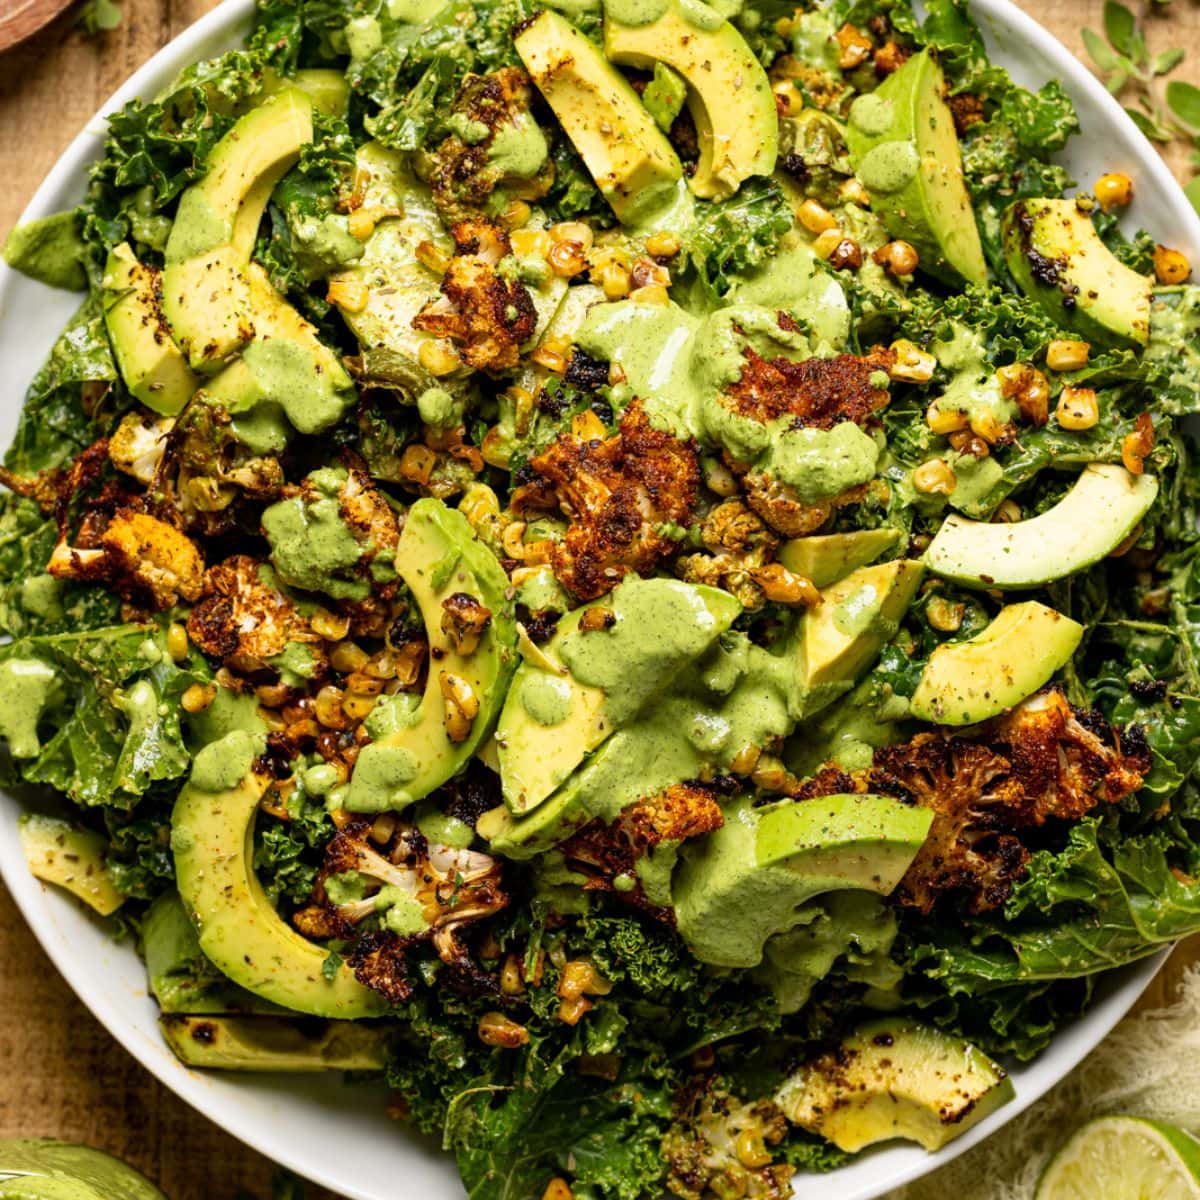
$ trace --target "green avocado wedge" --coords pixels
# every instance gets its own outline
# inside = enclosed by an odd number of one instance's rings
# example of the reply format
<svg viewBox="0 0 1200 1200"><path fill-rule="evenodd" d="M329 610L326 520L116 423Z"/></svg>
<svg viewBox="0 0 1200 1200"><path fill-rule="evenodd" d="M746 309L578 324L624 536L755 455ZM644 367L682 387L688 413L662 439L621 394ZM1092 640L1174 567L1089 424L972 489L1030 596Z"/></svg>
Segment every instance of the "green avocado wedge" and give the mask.
<svg viewBox="0 0 1200 1200"><path fill-rule="evenodd" d="M792 1123L819 1135L851 1154L869 1145L898 1138L916 1142L933 1152L961 1135L1014 1097L1013 1085L1003 1069L967 1041L902 1017L889 1017L863 1024L837 1047L804 1064L781 1086L774 1099Z"/></svg>
<svg viewBox="0 0 1200 1200"><path fill-rule="evenodd" d="M195 925L203 954L227 977L250 992L294 1012L347 1019L383 1015L388 1007L384 998L360 984L344 962L327 972L328 951L295 931L276 911L258 880L253 867L255 817L269 778L251 770L232 786L213 791L198 788L194 777L183 787L173 810L171 844L180 896ZM223 746L227 737L205 749L230 759L238 757Z"/></svg>
<svg viewBox="0 0 1200 1200"><path fill-rule="evenodd" d="M246 1072L262 1071L296 1073L331 1071L380 1071L387 1064L387 1036L379 1026L347 1021L328 1021L313 1027L288 1018L199 1016L174 1014L161 1017L159 1025L170 1048L184 1065L194 1068Z"/></svg>
<svg viewBox="0 0 1200 1200"><path fill-rule="evenodd" d="M1011 523L988 523L969 520L954 514L948 516L927 550L923 561L932 573L969 587L1007 590L1037 587L1078 572L1106 557L1130 535L1158 497L1158 480L1147 474L1135 476L1119 464L1093 463L1086 466L1069 492L1055 506L1030 519Z"/></svg>
<svg viewBox="0 0 1200 1200"><path fill-rule="evenodd" d="M365 723L373 739L359 753L343 803L352 813L402 810L447 781L463 767L493 732L517 662L517 633L508 579L494 554L479 539L463 515L435 499L425 498L414 503L408 512L397 550L396 568L419 608L430 645L430 664L425 692L418 700L403 694L377 706ZM454 610L462 604L483 606L488 620L476 642L469 647L454 635Z"/></svg>
<svg viewBox="0 0 1200 1200"><path fill-rule="evenodd" d="M90 1148L42 1138L0 1140L0 1200L165 1200L164 1195L139 1173L112 1156Z"/></svg>
<svg viewBox="0 0 1200 1200"><path fill-rule="evenodd" d="M1041 198L1015 201L1006 211L1000 223L1006 264L1020 288L1058 325L1100 345L1121 347L1146 346L1149 340L1153 281L1150 276L1140 274L1119 260L1102 241L1089 213L1081 209L1074 198Z"/></svg>
<svg viewBox="0 0 1200 1200"><path fill-rule="evenodd" d="M825 892L859 888L885 896L895 888L923 844L933 818L932 812L886 796L845 794L800 801L787 800L756 808L746 796L725 809L725 823L720 829L685 847L671 889L678 929L694 957L720 967L754 967L761 963L766 940L793 928L806 901Z"/></svg>
<svg viewBox="0 0 1200 1200"><path fill-rule="evenodd" d="M604 51L611 62L651 71L659 63L672 69L687 82L687 105L695 125L700 155L687 185L701 199L723 199L732 195L748 177L771 175L778 155L778 111L766 72L737 29L718 10L698 0L662 0L646 5L628 0L605 0Z"/></svg>
<svg viewBox="0 0 1200 1200"><path fill-rule="evenodd" d="M859 97L851 106L845 135L856 175L871 194L873 208L893 236L909 241L918 252L920 269L950 284L986 282L987 269L972 203L964 181L960 148L951 111L944 98L945 82L942 69L929 49L912 56L874 91Z"/></svg>
<svg viewBox="0 0 1200 1200"><path fill-rule="evenodd" d="M113 883L104 867L109 841L98 832L77 828L64 819L33 813L24 813L18 820L18 830L21 847L32 874L39 879L62 888L80 899L101 916L109 916L124 904L126 897Z"/></svg>
<svg viewBox="0 0 1200 1200"><path fill-rule="evenodd" d="M941 645L932 652L911 701L911 714L916 718L943 725L968 725L1002 714L1038 690L1071 658L1085 633L1081 624L1040 603L1031 601L1005 606L984 631L969 640Z"/></svg>
<svg viewBox="0 0 1200 1200"><path fill-rule="evenodd" d="M739 615L742 607L728 592L671 579L630 578L601 600L569 613L560 620L553 638L541 648L541 664L525 660L517 669L497 727L496 737L505 802L515 815L527 814L539 805L617 728L668 686L683 667L702 656ZM598 662L618 664L619 678L606 670L584 682L572 669L571 663L585 673ZM581 624L598 616L604 618L595 630L581 629Z"/></svg>
<svg viewBox="0 0 1200 1200"><path fill-rule="evenodd" d="M883 528L792 538L780 547L778 559L787 569L810 580L817 588L824 588L836 583L858 568L870 564L885 553L899 546L903 538L900 530Z"/></svg>

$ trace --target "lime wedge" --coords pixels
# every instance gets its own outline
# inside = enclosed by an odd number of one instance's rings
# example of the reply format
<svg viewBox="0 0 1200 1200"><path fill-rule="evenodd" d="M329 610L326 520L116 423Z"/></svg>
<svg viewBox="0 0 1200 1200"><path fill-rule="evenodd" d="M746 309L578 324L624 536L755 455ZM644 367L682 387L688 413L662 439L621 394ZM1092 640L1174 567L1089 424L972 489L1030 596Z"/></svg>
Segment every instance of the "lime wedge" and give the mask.
<svg viewBox="0 0 1200 1200"><path fill-rule="evenodd" d="M1176 1200L1200 1200L1200 1139L1180 1128L1152 1120L1125 1116L1092 1119L1074 1134L1052 1160L1038 1184L1035 1200Z"/></svg>

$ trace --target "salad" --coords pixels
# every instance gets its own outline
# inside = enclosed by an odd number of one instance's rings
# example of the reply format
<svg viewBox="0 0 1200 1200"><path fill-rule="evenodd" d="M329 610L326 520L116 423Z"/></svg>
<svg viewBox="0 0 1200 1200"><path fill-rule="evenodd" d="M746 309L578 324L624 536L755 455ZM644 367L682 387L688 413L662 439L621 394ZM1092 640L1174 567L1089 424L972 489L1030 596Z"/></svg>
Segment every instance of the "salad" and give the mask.
<svg viewBox="0 0 1200 1200"><path fill-rule="evenodd" d="M1004 1065L1034 1057L1087 1005L1102 974L1200 928L1200 543L1187 415L1200 410L1200 297L1184 255L1118 223L1135 181L1103 168L1081 188L1053 159L1078 126L1058 83L1030 93L990 62L966 4L872 0L797 7L772 0L604 0L541 8L528 0L261 0L247 46L187 68L161 96L115 113L80 207L15 229L5 257L34 278L87 293L29 390L0 478L0 723L3 781L29 800L20 833L34 874L69 889L138 944L170 1047L198 1069L354 1072L387 1079L397 1119L441 1140L473 1198L616 1200L789 1195L794 1172L830 1171L873 1143L902 1137L936 1150L1012 1096Z"/></svg>

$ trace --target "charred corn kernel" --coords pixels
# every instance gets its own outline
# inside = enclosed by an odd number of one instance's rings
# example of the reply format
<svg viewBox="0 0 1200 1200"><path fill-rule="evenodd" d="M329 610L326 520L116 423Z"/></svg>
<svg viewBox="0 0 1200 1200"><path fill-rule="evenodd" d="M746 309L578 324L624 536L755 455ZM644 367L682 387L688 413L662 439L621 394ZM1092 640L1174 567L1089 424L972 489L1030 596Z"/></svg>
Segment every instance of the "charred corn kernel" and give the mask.
<svg viewBox="0 0 1200 1200"><path fill-rule="evenodd" d="M569 221L555 224L549 228L549 233L553 242L558 243L562 242L573 243L581 247L586 251L592 247L594 240L594 230L585 223L577 221Z"/></svg>
<svg viewBox="0 0 1200 1200"><path fill-rule="evenodd" d="M624 265L615 261L609 261L592 272L594 282L598 283L608 300L617 300L625 298L631 290L631 271Z"/></svg>
<svg viewBox="0 0 1200 1200"><path fill-rule="evenodd" d="M924 494L938 494L949 495L954 491L957 481L953 470L947 462L939 458L929 460L914 469L912 473L912 481L915 489Z"/></svg>
<svg viewBox="0 0 1200 1200"><path fill-rule="evenodd" d="M376 228L376 217L372 210L359 208L350 213L347 220L348 229L351 235L358 241L365 241L370 238Z"/></svg>
<svg viewBox="0 0 1200 1200"><path fill-rule="evenodd" d="M535 256L543 258L547 257L554 241L546 230L516 229L510 236L510 241L514 255L521 257Z"/></svg>
<svg viewBox="0 0 1200 1200"><path fill-rule="evenodd" d="M524 535L527 527L526 522L514 521L506 525L502 531L500 540L502 549L506 557L521 560L525 557Z"/></svg>
<svg viewBox="0 0 1200 1200"><path fill-rule="evenodd" d="M839 186L839 198L848 203L853 203L865 209L871 206L871 197L865 186L855 177L851 177L844 180Z"/></svg>
<svg viewBox="0 0 1200 1200"><path fill-rule="evenodd" d="M498 498L493 490L485 484L478 483L470 485L459 504L459 509L476 532L488 530L499 520L500 507Z"/></svg>
<svg viewBox="0 0 1200 1200"><path fill-rule="evenodd" d="M961 627L965 612L965 603L948 601L944 596L935 595L930 598L926 607L926 615L930 625L936 630L943 632L955 632Z"/></svg>
<svg viewBox="0 0 1200 1200"><path fill-rule="evenodd" d="M375 679L383 681L390 681L396 677L398 669L398 662L397 655L389 649L385 648L374 655L362 666L363 673Z"/></svg>
<svg viewBox="0 0 1200 1200"><path fill-rule="evenodd" d="M448 738L455 743L460 743L469 736L473 722L479 711L480 703L475 690L467 680L453 673L442 671L439 675L439 686L443 699L443 723Z"/></svg>
<svg viewBox="0 0 1200 1200"><path fill-rule="evenodd" d="M499 215L499 223L507 230L516 230L526 225L532 216L531 206L526 201L519 199L513 199Z"/></svg>
<svg viewBox="0 0 1200 1200"><path fill-rule="evenodd" d="M351 195L350 202L352 206L356 207L361 205L364 195L372 177L370 170L363 166L355 165L351 177Z"/></svg>
<svg viewBox="0 0 1200 1200"><path fill-rule="evenodd" d="M990 445L994 445L1004 436L1005 428L993 413L985 409L970 416L969 425L972 433L986 442Z"/></svg>
<svg viewBox="0 0 1200 1200"><path fill-rule="evenodd" d="M561 999L572 999L582 995L607 995L612 989L612 984L597 972L593 964L585 959L566 961L562 968L562 974L556 993Z"/></svg>
<svg viewBox="0 0 1200 1200"><path fill-rule="evenodd" d="M368 833L369 838L377 844L383 845L389 842L394 834L397 824L396 816L392 813L381 813L372 823Z"/></svg>
<svg viewBox="0 0 1200 1200"><path fill-rule="evenodd" d="M796 26L796 22L794 18L788 17L781 17L775 21L774 27L777 34L785 39L790 37Z"/></svg>
<svg viewBox="0 0 1200 1200"><path fill-rule="evenodd" d="M862 264L862 252L858 243L852 238L842 237L826 259L835 270L858 270Z"/></svg>
<svg viewBox="0 0 1200 1200"><path fill-rule="evenodd" d="M670 269L650 258L645 256L639 256L631 269L631 282L634 290L651 285L660 285L669 288L671 281Z"/></svg>
<svg viewBox="0 0 1200 1200"><path fill-rule="evenodd" d="M706 486L712 491L718 495L726 498L735 496L739 490L736 478L719 459L710 458L703 461L702 466Z"/></svg>
<svg viewBox="0 0 1200 1200"><path fill-rule="evenodd" d="M486 1045L514 1049L529 1042L529 1034L526 1028L500 1013L493 1011L484 1014L478 1022L477 1031L479 1037Z"/></svg>
<svg viewBox="0 0 1200 1200"><path fill-rule="evenodd" d="M784 79L773 83L773 89L777 112L784 117L795 117L804 109L804 97L792 79Z"/></svg>
<svg viewBox="0 0 1200 1200"><path fill-rule="evenodd" d="M551 373L560 375L565 373L569 365L569 359L563 354L544 346L539 346L530 356L532 361Z"/></svg>
<svg viewBox="0 0 1200 1200"><path fill-rule="evenodd" d="M730 769L734 774L743 776L748 775L753 771L762 753L761 747L751 744L747 744L735 756L730 765Z"/></svg>
<svg viewBox="0 0 1200 1200"><path fill-rule="evenodd" d="M554 274L562 278L571 278L583 272L587 267L587 256L584 248L579 242L564 240L553 244L547 256L547 261Z"/></svg>
<svg viewBox="0 0 1200 1200"><path fill-rule="evenodd" d="M349 630L349 621L346 617L332 613L325 609L318 609L310 619L310 626L317 635L327 640L334 641L340 641L345 638Z"/></svg>
<svg viewBox="0 0 1200 1200"><path fill-rule="evenodd" d="M647 237L645 243L645 249L647 253L656 258L672 258L679 253L682 246L681 239L675 234L668 232L656 232Z"/></svg>
<svg viewBox="0 0 1200 1200"><path fill-rule="evenodd" d="M793 780L782 761L771 755L762 754L750 776L752 783L761 790L777 792L785 790Z"/></svg>
<svg viewBox="0 0 1200 1200"><path fill-rule="evenodd" d="M364 281L352 277L331 279L328 285L326 298L328 302L347 312L355 313L363 311L367 305L369 298L369 289Z"/></svg>
<svg viewBox="0 0 1200 1200"><path fill-rule="evenodd" d="M1154 254L1154 265L1157 281L1164 285L1175 285L1184 283L1190 278L1192 269L1189 259L1182 252L1157 244Z"/></svg>
<svg viewBox="0 0 1200 1200"><path fill-rule="evenodd" d="M965 411L948 406L944 407L940 405L938 401L934 401L926 410L926 422L931 432L943 436L966 429L969 425L969 416Z"/></svg>
<svg viewBox="0 0 1200 1200"><path fill-rule="evenodd" d="M571 420L571 434L583 441L602 440L607 436L606 428L598 416L592 410L588 409L574 415Z"/></svg>
<svg viewBox="0 0 1200 1200"><path fill-rule="evenodd" d="M573 1027L593 1006L590 1000L582 996L571 999L565 999L561 1001L557 1011L557 1015L559 1020Z"/></svg>
<svg viewBox="0 0 1200 1200"><path fill-rule="evenodd" d="M189 641L186 629L183 625L177 622L172 622L168 627L166 635L166 646L168 653L172 659L178 662L187 657L189 646Z"/></svg>
<svg viewBox="0 0 1200 1200"><path fill-rule="evenodd" d="M630 293L629 299L635 303L665 306L669 303L669 296L667 288L660 284L651 284L637 288Z"/></svg>
<svg viewBox="0 0 1200 1200"><path fill-rule="evenodd" d="M429 339L421 342L418 349L418 360L421 366L435 377L444 377L454 372L462 365L461 360L451 343L443 339Z"/></svg>
<svg viewBox="0 0 1200 1200"><path fill-rule="evenodd" d="M837 221L833 214L823 205L814 199L808 198L802 203L797 211L797 219L808 231L814 234L820 234L837 226Z"/></svg>
<svg viewBox="0 0 1200 1200"><path fill-rule="evenodd" d="M216 686L210 684L193 684L186 689L180 698L181 707L189 714L195 714L203 711L214 702L217 692Z"/></svg>
<svg viewBox="0 0 1200 1200"><path fill-rule="evenodd" d="M426 446L413 444L406 447L401 455L400 466L400 474L405 479L423 485L427 484L437 463L437 454Z"/></svg>
<svg viewBox="0 0 1200 1200"><path fill-rule="evenodd" d="M282 706L289 698L290 690L284 683L260 685L254 689L256 697L261 704L268 708L274 708Z"/></svg>
<svg viewBox="0 0 1200 1200"><path fill-rule="evenodd" d="M1072 431L1084 431L1092 428L1099 422L1099 410L1097 393L1094 389L1082 387L1065 387L1060 395L1056 410L1056 416L1059 424L1062 428Z"/></svg>
<svg viewBox="0 0 1200 1200"><path fill-rule="evenodd" d="M1132 201L1134 189L1132 177L1123 173L1107 173L1098 178L1093 189L1096 201L1104 212L1109 212L1116 208L1127 206Z"/></svg>
<svg viewBox="0 0 1200 1200"><path fill-rule="evenodd" d="M1016 523L1023 519L1022 511L1019 505L1011 499L1006 499L999 507L993 517L993 522L1004 523Z"/></svg>
<svg viewBox="0 0 1200 1200"><path fill-rule="evenodd" d="M761 1132L749 1128L741 1130L736 1137L734 1150L736 1158L741 1165L750 1169L756 1169L768 1165L772 1160L772 1155L765 1145Z"/></svg>
<svg viewBox="0 0 1200 1200"><path fill-rule="evenodd" d="M901 239L896 239L887 243L872 253L872 257L874 262L884 267L889 274L899 277L911 275L919 264L919 257L915 248L908 242Z"/></svg>
<svg viewBox="0 0 1200 1200"><path fill-rule="evenodd" d="M753 579L762 590L766 600L787 605L803 605L811 607L820 603L820 594L810 580L789 570L780 563L775 562L756 569L752 573Z"/></svg>
<svg viewBox="0 0 1200 1200"><path fill-rule="evenodd" d="M346 676L345 685L348 691L368 696L376 696L382 691L384 680L367 674L361 671L354 671Z"/></svg>
<svg viewBox="0 0 1200 1200"><path fill-rule="evenodd" d="M560 1177L554 1177L549 1183L543 1193L541 1200L574 1200L574 1193L566 1181Z"/></svg>
<svg viewBox="0 0 1200 1200"><path fill-rule="evenodd" d="M509 954L504 961L500 974L500 992L505 995L518 995L524 993L523 965L520 959L514 954Z"/></svg>
<svg viewBox="0 0 1200 1200"><path fill-rule="evenodd" d="M814 255L823 260L829 260L844 239L840 228L834 226L823 231L816 236L812 244Z"/></svg>
<svg viewBox="0 0 1200 1200"><path fill-rule="evenodd" d="M926 383L931 379L937 365L937 360L932 354L922 350L909 340L901 339L891 344L890 349L895 358L888 370L889 376L895 380L914 383Z"/></svg>
<svg viewBox="0 0 1200 1200"><path fill-rule="evenodd" d="M1082 369L1087 365L1090 353L1090 345L1086 341L1067 339L1057 339L1050 342L1046 351L1046 364L1052 371L1065 372Z"/></svg>
<svg viewBox="0 0 1200 1200"><path fill-rule="evenodd" d="M369 661L369 656L366 651L352 641L343 641L335 645L330 654L330 663L336 671L346 674L359 670Z"/></svg>
<svg viewBox="0 0 1200 1200"><path fill-rule="evenodd" d="M355 692L349 692L343 702L343 710L346 716L354 721L363 721L371 712L377 703L378 695Z"/></svg>
<svg viewBox="0 0 1200 1200"><path fill-rule="evenodd" d="M419 263L435 274L444 274L449 264L450 256L443 250L427 239L416 244L415 255Z"/></svg>
<svg viewBox="0 0 1200 1200"><path fill-rule="evenodd" d="M342 703L344 696L342 690L332 685L327 685L319 690L316 697L314 707L317 721L324 727L334 729L343 729L346 724L346 719L342 709Z"/></svg>
<svg viewBox="0 0 1200 1200"><path fill-rule="evenodd" d="M873 49L872 41L867 35L853 25L846 23L839 28L835 35L839 48L838 66L843 70L852 70L866 61Z"/></svg>

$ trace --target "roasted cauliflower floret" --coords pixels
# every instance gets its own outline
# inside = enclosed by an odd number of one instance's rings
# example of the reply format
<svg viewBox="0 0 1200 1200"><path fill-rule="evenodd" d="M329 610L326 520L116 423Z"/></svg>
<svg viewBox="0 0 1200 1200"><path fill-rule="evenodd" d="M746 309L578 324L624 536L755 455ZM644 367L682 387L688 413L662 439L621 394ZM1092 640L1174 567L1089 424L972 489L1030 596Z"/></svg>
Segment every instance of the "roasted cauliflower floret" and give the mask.
<svg viewBox="0 0 1200 1200"><path fill-rule="evenodd" d="M145 486L154 481L167 448L167 439L175 423L174 418L153 416L147 413L132 412L124 416L109 442L109 456L116 469L131 476Z"/></svg>
<svg viewBox="0 0 1200 1200"><path fill-rule="evenodd" d="M1020 834L1051 819L1078 820L1100 804L1114 804L1139 788L1150 768L1149 752L1139 728L1115 730L1098 715L1073 708L1059 691L1053 689L1035 695L1009 713L966 734L925 732L905 743L876 750L872 766L851 776L829 768L801 788L800 798L846 791L876 791L910 800L936 813L929 835L893 896L897 903L929 912L943 895L960 895L969 911L978 914L1000 908L1023 873L1030 854Z"/></svg>
<svg viewBox="0 0 1200 1200"><path fill-rule="evenodd" d="M359 821L347 825L330 841L311 903L292 917L297 928L309 938L349 938L368 917L375 927L360 935L349 959L359 981L397 1002L408 997L403 952L418 942L429 938L442 961L458 972L460 978L479 981L480 971L459 938L464 927L499 911L509 900L502 888L500 864L488 855L427 842L414 828L402 827L392 838L390 849L373 847L368 841L369 823Z"/></svg>
<svg viewBox="0 0 1200 1200"><path fill-rule="evenodd" d="M307 643L319 657L321 640L295 606L276 586L270 568L247 555L237 555L209 568L204 577L203 598L193 609L188 619L188 632L191 639L205 654L224 661L236 669L257 670L292 643Z"/></svg>
<svg viewBox="0 0 1200 1200"><path fill-rule="evenodd" d="M439 298L429 303L412 321L417 330L453 341L464 364L473 369L491 372L509 371L517 366L521 346L533 336L538 316L531 295L521 281L503 279L496 267L512 251L507 233L499 226L480 218L458 222L452 230L457 250L445 269Z"/></svg>
<svg viewBox="0 0 1200 1200"><path fill-rule="evenodd" d="M52 552L47 568L50 574L62 579L98 582L130 600L147 603L156 610L168 609L183 600L192 601L202 595L204 562L199 550L187 536L161 519L130 508L118 510L107 523L94 545L73 547L62 536Z"/></svg>
<svg viewBox="0 0 1200 1200"><path fill-rule="evenodd" d="M468 75L455 101L449 122L452 131L431 154L417 157L418 170L429 180L435 204L445 223L456 222L481 213L498 187L514 198L533 200L545 194L555 179L546 139L529 109L533 91L527 73L513 66L482 75Z"/></svg>
<svg viewBox="0 0 1200 1200"><path fill-rule="evenodd" d="M700 477L696 448L652 427L638 402L633 402L623 415L617 435L604 440L583 438L566 432L530 462L571 522L564 538L549 549L554 572L562 584L582 600L594 599L608 592L630 571L645 574L678 549L678 542L666 534L670 527L685 527L692 523Z"/></svg>

